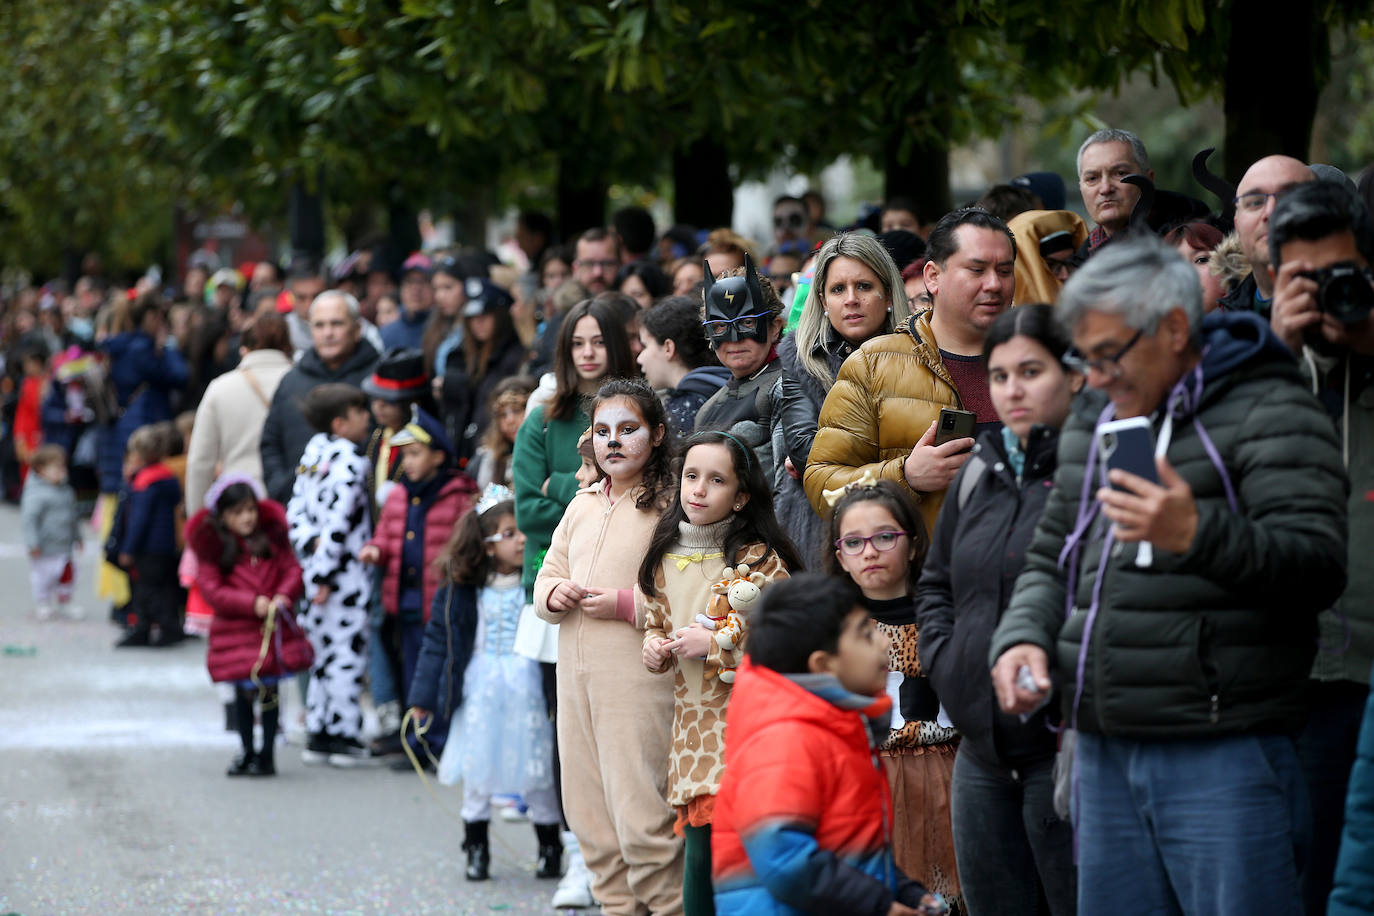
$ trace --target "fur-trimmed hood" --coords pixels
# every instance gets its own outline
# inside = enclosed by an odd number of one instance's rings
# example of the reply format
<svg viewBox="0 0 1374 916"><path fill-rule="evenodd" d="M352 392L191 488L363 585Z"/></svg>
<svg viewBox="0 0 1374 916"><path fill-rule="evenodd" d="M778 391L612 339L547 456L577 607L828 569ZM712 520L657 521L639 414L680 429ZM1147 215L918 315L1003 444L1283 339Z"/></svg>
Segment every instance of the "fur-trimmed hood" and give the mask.
<svg viewBox="0 0 1374 916"><path fill-rule="evenodd" d="M210 521L209 509L201 509L188 521L185 531L185 544L195 552L197 560L202 563L217 564L222 554L223 545L220 533ZM291 550L285 511L279 503L269 499L258 500L259 525L275 548L287 551Z"/></svg>

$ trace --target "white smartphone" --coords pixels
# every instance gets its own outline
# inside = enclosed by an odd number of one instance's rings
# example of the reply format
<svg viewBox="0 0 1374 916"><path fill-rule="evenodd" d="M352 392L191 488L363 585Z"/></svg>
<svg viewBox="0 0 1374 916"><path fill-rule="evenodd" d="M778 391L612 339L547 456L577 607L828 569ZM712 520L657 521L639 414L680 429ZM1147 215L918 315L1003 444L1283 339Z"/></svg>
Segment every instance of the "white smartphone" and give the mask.
<svg viewBox="0 0 1374 916"><path fill-rule="evenodd" d="M1159 480L1155 463L1155 441L1152 425L1147 417L1134 417L1105 423L1096 429L1099 452L1102 456L1101 479L1104 485L1108 484L1107 475L1110 470L1117 469L1123 470L1157 484Z"/></svg>

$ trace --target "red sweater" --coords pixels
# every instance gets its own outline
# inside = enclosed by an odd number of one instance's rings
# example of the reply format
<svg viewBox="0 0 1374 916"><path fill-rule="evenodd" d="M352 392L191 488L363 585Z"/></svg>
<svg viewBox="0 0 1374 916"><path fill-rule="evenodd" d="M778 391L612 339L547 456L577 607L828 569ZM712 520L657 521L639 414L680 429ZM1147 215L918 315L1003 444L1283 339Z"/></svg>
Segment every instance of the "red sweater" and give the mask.
<svg viewBox="0 0 1374 916"><path fill-rule="evenodd" d="M303 593L301 570L289 542L284 511L278 503L268 500L258 502L260 527L267 536L273 552L267 557L257 559L241 549L237 563L226 576L218 566L223 544L220 534L209 521L209 512L203 509L193 516L186 528L186 543L195 553L199 564L197 583L204 598L214 612L208 643L207 663L212 680L217 682L248 680L259 657L263 638L263 620L253 612L257 596L272 597L280 593L295 603ZM278 676L273 655L258 673L262 676ZM282 628L283 640L303 639L297 628Z"/></svg>
<svg viewBox="0 0 1374 916"><path fill-rule="evenodd" d="M476 503L477 486L466 474L458 473L445 483L425 516L422 582L422 608L424 619L428 623L434 596L442 582L434 561L442 557L450 539L460 520ZM382 510L369 546L377 546L381 555L379 562L384 570L382 589L382 605L387 614L397 615L400 602L400 577L403 545L406 535L407 500L411 497L402 483L392 489Z"/></svg>

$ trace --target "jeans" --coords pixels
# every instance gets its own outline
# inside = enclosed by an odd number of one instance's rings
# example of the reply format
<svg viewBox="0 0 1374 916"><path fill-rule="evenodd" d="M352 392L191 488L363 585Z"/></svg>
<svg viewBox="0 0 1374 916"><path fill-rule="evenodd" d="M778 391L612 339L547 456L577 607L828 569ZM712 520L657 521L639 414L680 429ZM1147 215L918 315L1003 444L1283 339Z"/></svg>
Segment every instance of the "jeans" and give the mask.
<svg viewBox="0 0 1374 916"><path fill-rule="evenodd" d="M1047 912L1059 916L1076 913L1076 872L1073 860L1073 834L1071 825L1056 815L1053 808L1053 757L1018 769L988 766L971 754L966 744L960 747L954 765L951 803L956 859L964 902L970 916L1034 916Z"/></svg>
<svg viewBox="0 0 1374 916"><path fill-rule="evenodd" d="M391 646L392 634L386 624L388 617L383 609L380 596L384 572L379 568L374 570L372 582L373 587L369 609L368 672L371 694L375 705L395 702L399 704L402 692L397 688L395 670L397 666Z"/></svg>
<svg viewBox="0 0 1374 916"><path fill-rule="evenodd" d="M1120 916L1124 914L1187 914L1191 916L1228 916L1239 913L1302 913L1299 873L1305 861L1310 832L1310 813L1294 741L1285 735L1255 735L1171 741L1141 741L1080 732L1076 755L1075 815L1079 856L1079 912L1086 916Z"/></svg>
<svg viewBox="0 0 1374 916"><path fill-rule="evenodd" d="M1298 750L1313 811L1313 840L1310 861L1302 876L1307 916L1324 916L1333 878L1343 828L1348 785L1369 690L1367 685L1349 681L1311 682L1311 710L1309 719L1298 739Z"/></svg>

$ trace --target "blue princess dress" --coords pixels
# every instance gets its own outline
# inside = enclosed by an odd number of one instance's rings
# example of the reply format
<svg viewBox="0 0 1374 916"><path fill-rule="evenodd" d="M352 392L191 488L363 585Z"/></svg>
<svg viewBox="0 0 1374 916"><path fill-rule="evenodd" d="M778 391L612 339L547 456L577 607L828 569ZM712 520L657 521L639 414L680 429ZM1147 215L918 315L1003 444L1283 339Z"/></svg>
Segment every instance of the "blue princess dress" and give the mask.
<svg viewBox="0 0 1374 916"><path fill-rule="evenodd" d="M553 733L544 700L540 663L514 653L515 635L526 595L518 574L494 575L478 594L478 624L471 659L464 674L463 705L455 715L438 767L438 781L446 786L464 782L464 796L512 794L524 795L552 788Z"/></svg>

